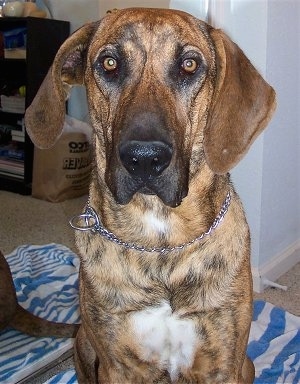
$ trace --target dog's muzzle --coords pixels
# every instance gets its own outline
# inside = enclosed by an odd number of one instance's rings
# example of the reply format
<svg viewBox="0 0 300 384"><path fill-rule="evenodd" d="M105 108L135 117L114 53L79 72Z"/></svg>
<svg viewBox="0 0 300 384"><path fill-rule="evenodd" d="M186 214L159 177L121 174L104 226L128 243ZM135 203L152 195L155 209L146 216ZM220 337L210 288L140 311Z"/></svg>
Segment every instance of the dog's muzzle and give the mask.
<svg viewBox="0 0 300 384"><path fill-rule="evenodd" d="M123 167L123 173L125 173L123 181L123 196L127 194L127 197L131 197L135 192L139 192L143 194L156 195L161 198L166 205L175 206L179 205L183 197L183 191L178 192L180 189L177 179L172 185L170 178L174 178L174 171L170 165L172 160L173 152L172 145L162 141L130 140L120 144L119 149L119 155L120 161Z"/></svg>
<svg viewBox="0 0 300 384"><path fill-rule="evenodd" d="M178 206L187 193L188 187L188 161L183 160L183 155L180 150L172 145L179 146L175 141L170 139L162 113L147 113L136 113L133 118L120 123L122 135L120 141L117 140L112 154L109 158L106 171L106 181L117 203L122 204L127 204L131 200L135 193L139 193L151 195L156 195L162 200L164 204L173 207Z"/></svg>
<svg viewBox="0 0 300 384"><path fill-rule="evenodd" d="M133 178L143 181L146 185L161 174L169 165L171 161L173 152L171 145L165 143L160 141L142 141L132 140L121 144L119 148L119 153L120 159L123 165Z"/></svg>
<svg viewBox="0 0 300 384"><path fill-rule="evenodd" d="M179 205L188 192L188 166L184 167L182 159L178 159L173 150L172 145L163 141L129 140L121 143L118 147L118 155L113 157L107 169L106 176L106 181L117 203L122 204L127 204L132 198L135 193L140 193L148 195L157 195L165 205L175 207Z"/></svg>

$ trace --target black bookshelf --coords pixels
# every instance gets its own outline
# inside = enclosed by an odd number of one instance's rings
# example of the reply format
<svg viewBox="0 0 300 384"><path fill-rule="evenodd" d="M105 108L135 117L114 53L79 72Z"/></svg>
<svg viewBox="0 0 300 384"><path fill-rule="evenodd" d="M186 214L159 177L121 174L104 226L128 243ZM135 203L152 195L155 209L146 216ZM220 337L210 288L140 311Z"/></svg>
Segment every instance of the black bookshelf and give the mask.
<svg viewBox="0 0 300 384"><path fill-rule="evenodd" d="M12 83L26 85L25 107L27 108L31 103L37 92L54 59L56 52L69 35L70 31L70 27L69 22L57 20L28 17L24 18L4 17L0 19L0 32L8 31L16 28L26 28L27 33L26 40L26 58L0 58L0 84L7 84ZM24 175L18 176L11 174L6 174L0 170L0 189L27 195L32 193L31 192L34 145L25 131L24 148ZM8 124L16 127L18 123L24 116L24 114L13 113L0 111L0 124Z"/></svg>

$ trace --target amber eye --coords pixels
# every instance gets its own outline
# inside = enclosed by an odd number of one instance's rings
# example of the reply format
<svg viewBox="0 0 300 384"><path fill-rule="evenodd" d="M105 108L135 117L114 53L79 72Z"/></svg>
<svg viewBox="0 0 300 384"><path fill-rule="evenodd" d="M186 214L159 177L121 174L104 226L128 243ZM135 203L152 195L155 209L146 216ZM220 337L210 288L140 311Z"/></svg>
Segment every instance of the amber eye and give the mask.
<svg viewBox="0 0 300 384"><path fill-rule="evenodd" d="M118 65L117 64L117 60L111 57L105 57L103 61L103 66L104 70L109 72L114 71L116 70Z"/></svg>
<svg viewBox="0 0 300 384"><path fill-rule="evenodd" d="M181 69L187 73L192 74L197 70L198 66L196 60L190 58L186 58L188 59L183 60L181 67L183 68Z"/></svg>

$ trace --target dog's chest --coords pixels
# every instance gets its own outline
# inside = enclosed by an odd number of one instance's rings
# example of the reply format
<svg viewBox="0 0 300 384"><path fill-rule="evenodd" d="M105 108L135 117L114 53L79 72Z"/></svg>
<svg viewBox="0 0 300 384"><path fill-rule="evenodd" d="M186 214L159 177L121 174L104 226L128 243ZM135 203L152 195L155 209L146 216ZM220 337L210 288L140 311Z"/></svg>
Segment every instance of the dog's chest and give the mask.
<svg viewBox="0 0 300 384"><path fill-rule="evenodd" d="M197 343L199 342L193 321L189 319L183 319L172 312L171 308L167 302L162 302L160 306L150 308L134 313L131 319L133 331L140 356L143 360L157 365L162 369L167 369L172 379L175 379L181 370L191 367L193 363Z"/></svg>
<svg viewBox="0 0 300 384"><path fill-rule="evenodd" d="M163 234L168 232L169 230L169 225L166 219L155 213L150 211L146 211L141 217L142 219L142 223L144 230L145 234L147 235L155 233L159 233Z"/></svg>

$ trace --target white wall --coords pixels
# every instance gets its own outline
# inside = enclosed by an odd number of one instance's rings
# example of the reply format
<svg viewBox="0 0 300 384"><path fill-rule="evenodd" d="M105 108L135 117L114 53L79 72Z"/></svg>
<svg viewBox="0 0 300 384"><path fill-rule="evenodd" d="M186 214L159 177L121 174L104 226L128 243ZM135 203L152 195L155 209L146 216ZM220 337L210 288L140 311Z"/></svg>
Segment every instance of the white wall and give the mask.
<svg viewBox="0 0 300 384"><path fill-rule="evenodd" d="M299 156L300 144L300 79L299 75L300 65L300 32L299 28L300 12L300 2L296 0L210 0L211 21L217 26L226 30L233 40L237 42L261 73L276 90L278 106L274 117L267 129L255 143L248 154L232 172L233 179L243 200L252 235L252 264L254 275L254 284L257 291L263 288L262 279L274 280L300 260L300 160Z"/></svg>
<svg viewBox="0 0 300 384"><path fill-rule="evenodd" d="M99 0L36 0L38 6L42 6L42 2L46 5L50 11L53 18L57 19L70 21L71 25L71 32L72 32L80 27L85 23L99 19Z"/></svg>
<svg viewBox="0 0 300 384"><path fill-rule="evenodd" d="M300 67L300 4L298 0L280 1L271 1L268 7L268 38L267 77L275 86L277 92L278 106L276 117L270 125L270 130L265 133L263 180L261 240L260 255L262 273L271 279L300 261L300 112L300 77L299 73Z"/></svg>
<svg viewBox="0 0 300 384"><path fill-rule="evenodd" d="M267 5L265 1L261 1L233 0L211 0L209 10L209 21L214 27L223 29L243 50L263 76L265 76L267 43L266 41L267 27ZM259 246L260 242L261 210L262 178L264 135L261 135L252 146L248 154L242 161L232 172L232 178L242 199L251 231L252 245L252 265L256 267L259 265L259 259L260 251Z"/></svg>
<svg viewBox="0 0 300 384"><path fill-rule="evenodd" d="M117 8L118 9L134 7L143 7L164 8L168 8L169 6L169 0L99 0L100 17L101 16L102 17L106 12L109 9Z"/></svg>
<svg viewBox="0 0 300 384"><path fill-rule="evenodd" d="M277 114L269 129L265 134L263 159L262 212L263 217L261 231L261 262L264 263L274 255L274 251L279 252L285 249L295 242L300 240L300 98L300 1L277 1L270 2L268 9L268 44L266 73L269 80L276 87L278 105Z"/></svg>

